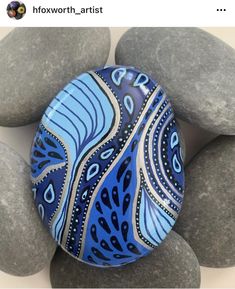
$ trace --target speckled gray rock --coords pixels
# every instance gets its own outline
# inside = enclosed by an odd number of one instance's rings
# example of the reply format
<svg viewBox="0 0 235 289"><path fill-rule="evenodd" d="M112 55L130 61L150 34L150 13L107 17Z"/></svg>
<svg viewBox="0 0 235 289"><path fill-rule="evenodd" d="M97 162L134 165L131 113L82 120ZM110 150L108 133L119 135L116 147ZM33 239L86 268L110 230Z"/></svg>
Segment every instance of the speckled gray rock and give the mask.
<svg viewBox="0 0 235 289"><path fill-rule="evenodd" d="M61 89L72 79L79 74L88 70L105 64L109 55L110 45L110 33L108 28L16 28L0 41L0 104L0 126L18 126L33 122L41 118L42 113L56 93Z"/></svg>
<svg viewBox="0 0 235 289"><path fill-rule="evenodd" d="M196 257L192 250L189 246L179 235L172 231L161 245L150 255L134 263L117 268L98 268L87 265L78 261L59 249L52 261L50 272L52 287L57 288L76 288L74 287L83 288L133 288L154 288L161 288L165 287L170 288L191 288L200 286L200 268Z"/></svg>
<svg viewBox="0 0 235 289"><path fill-rule="evenodd" d="M226 267L235 265L235 171L235 137L229 136L221 136L205 147L193 160L186 169L186 185L185 198L183 208L175 227L175 230L187 240L195 252L201 265L211 267Z"/></svg>
<svg viewBox="0 0 235 289"><path fill-rule="evenodd" d="M217 38L202 30L197 28L132 28L120 40L116 49L116 63L118 64L135 66L152 75L165 89L172 102L177 115L187 121L188 121L214 133L234 135L235 131L235 50Z"/></svg>
<svg viewBox="0 0 235 289"><path fill-rule="evenodd" d="M34 205L33 198L31 191L30 176L30 168L20 156L4 144L0 143L0 203L0 270L13 275L24 276L33 274L38 272L48 264L52 258L56 249L56 245L42 224L38 213Z"/></svg>

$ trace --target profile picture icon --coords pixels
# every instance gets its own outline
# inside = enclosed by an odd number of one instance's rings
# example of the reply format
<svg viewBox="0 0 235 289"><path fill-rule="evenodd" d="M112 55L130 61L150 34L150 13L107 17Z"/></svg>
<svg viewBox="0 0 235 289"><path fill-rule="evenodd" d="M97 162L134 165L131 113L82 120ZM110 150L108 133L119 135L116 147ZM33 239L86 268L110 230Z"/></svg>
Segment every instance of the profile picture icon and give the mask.
<svg viewBox="0 0 235 289"><path fill-rule="evenodd" d="M23 18L26 12L26 8L25 4L19 1L11 1L7 6L7 13L9 17L14 19L18 20Z"/></svg>

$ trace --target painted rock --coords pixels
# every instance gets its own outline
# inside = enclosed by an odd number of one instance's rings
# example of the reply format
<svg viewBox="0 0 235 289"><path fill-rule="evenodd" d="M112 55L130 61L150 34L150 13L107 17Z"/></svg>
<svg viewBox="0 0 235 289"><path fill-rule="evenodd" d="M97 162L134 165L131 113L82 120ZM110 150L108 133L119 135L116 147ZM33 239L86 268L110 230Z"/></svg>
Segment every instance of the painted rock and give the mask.
<svg viewBox="0 0 235 289"><path fill-rule="evenodd" d="M32 178L35 201L42 219L56 241L75 258L96 266L117 266L131 262L147 254L155 247L159 245L171 229L180 211L183 198L184 178L179 139L171 105L160 85L145 74L131 67L112 66L85 73L74 79L56 96L47 109L38 128L32 147Z"/></svg>

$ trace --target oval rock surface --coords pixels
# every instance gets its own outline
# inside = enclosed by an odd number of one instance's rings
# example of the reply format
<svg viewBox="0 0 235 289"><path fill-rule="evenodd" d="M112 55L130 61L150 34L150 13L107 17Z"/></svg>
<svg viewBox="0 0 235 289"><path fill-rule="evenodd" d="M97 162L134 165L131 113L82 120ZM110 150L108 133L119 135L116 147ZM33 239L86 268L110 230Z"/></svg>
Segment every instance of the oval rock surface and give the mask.
<svg viewBox="0 0 235 289"><path fill-rule="evenodd" d="M144 73L131 67L111 66L82 74L73 80L56 96L47 109L38 128L32 148L32 172L33 190L36 194L36 203L44 223L50 230L55 240L74 257L96 266L118 266L132 262L148 253L160 244L172 228L179 213L183 199L184 178L181 148L172 108L161 86Z"/></svg>
<svg viewBox="0 0 235 289"><path fill-rule="evenodd" d="M108 28L16 28L0 41L0 104L0 126L19 126L34 122L40 119L44 111L56 93L75 75L98 66L103 66L106 62L109 54L110 46L110 33Z"/></svg>
<svg viewBox="0 0 235 289"><path fill-rule="evenodd" d="M234 49L219 39L200 29L196 28L133 28L126 32L117 45L115 58L117 64L126 65L134 65L147 72L159 81L165 89L167 94L171 100L177 116L193 124L195 124L209 131L220 134L235 135L235 129L235 53Z"/></svg>

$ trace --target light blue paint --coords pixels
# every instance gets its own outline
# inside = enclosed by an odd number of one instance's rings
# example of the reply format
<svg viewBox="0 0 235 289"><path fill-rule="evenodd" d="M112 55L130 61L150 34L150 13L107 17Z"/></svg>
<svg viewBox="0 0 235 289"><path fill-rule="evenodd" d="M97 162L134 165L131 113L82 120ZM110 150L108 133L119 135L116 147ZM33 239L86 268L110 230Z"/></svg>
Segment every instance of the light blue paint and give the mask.
<svg viewBox="0 0 235 289"><path fill-rule="evenodd" d="M45 126L56 133L60 138L63 143L66 143L69 149L68 153L72 164L71 175L69 184L66 189L65 195L60 212L52 225L52 234L57 241L60 242L62 227L65 221L68 201L70 197L72 183L75 176L75 171L81 159L93 146L97 144L110 129L114 118L114 113L113 108L107 97L88 73L79 76L78 80L83 81L82 85L87 94L70 83L63 89L68 92L58 93L57 98L61 101L74 112L85 111L84 115L78 115L83 120L85 124L88 124L87 130L89 134L85 137L84 125L81 125L81 121L77 118L67 109L54 100L51 105L53 104L53 109L49 107L44 116L42 121ZM105 107L104 114L101 113L98 118L91 103L91 96L96 100L96 104ZM88 87L95 93L96 97L90 93ZM76 85L80 87L80 82L76 80ZM80 136L80 145L78 145L77 140ZM81 127L84 133L79 135ZM86 113L86 108L90 112ZM93 120L89 122L89 118ZM68 118L73 120L69 121Z"/></svg>
<svg viewBox="0 0 235 289"><path fill-rule="evenodd" d="M119 68L118 68L113 71L111 76L114 83L118 86L120 85L122 80L125 76L127 71L126 68L121 67Z"/></svg>
<svg viewBox="0 0 235 289"><path fill-rule="evenodd" d="M44 200L48 203L50 204L53 203L54 199L55 201L55 194L54 189L52 184L49 184L49 185L45 191L44 194ZM51 197L48 197L49 194L51 194Z"/></svg>
<svg viewBox="0 0 235 289"><path fill-rule="evenodd" d="M130 95L126 95L124 98L124 104L130 115L133 113L134 109L134 103L132 97Z"/></svg>
<svg viewBox="0 0 235 289"><path fill-rule="evenodd" d="M109 148L111 149L107 149L107 150L102 152L100 155L101 159L105 160L109 158L112 154L114 150L114 148Z"/></svg>
<svg viewBox="0 0 235 289"><path fill-rule="evenodd" d="M137 77L133 85L134 87L138 87L143 86L148 83L149 79L148 76L142 73L140 73Z"/></svg>
<svg viewBox="0 0 235 289"><path fill-rule="evenodd" d="M172 162L174 171L177 173L180 173L182 169L181 165L175 153L172 160Z"/></svg>
<svg viewBox="0 0 235 289"><path fill-rule="evenodd" d="M170 140L171 149L173 149L177 144L178 146L179 140L178 135L176 131L174 131L171 136L171 142Z"/></svg>

